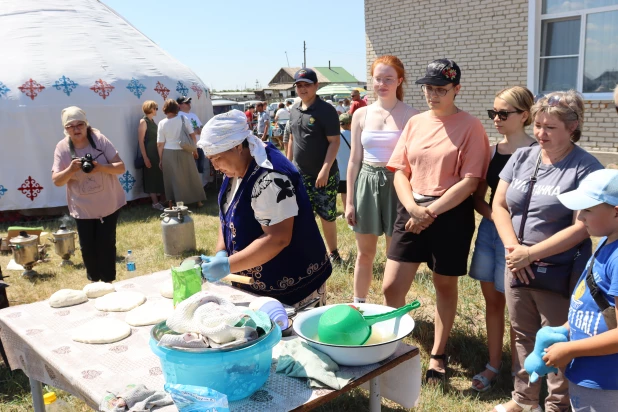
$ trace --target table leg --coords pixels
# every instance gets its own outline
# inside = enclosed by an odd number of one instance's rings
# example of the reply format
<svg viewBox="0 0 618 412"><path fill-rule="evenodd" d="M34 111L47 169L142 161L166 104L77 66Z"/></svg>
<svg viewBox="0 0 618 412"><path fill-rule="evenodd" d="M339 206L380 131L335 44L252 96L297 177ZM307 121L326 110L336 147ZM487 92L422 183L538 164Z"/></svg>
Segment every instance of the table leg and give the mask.
<svg viewBox="0 0 618 412"><path fill-rule="evenodd" d="M370 385L369 406L369 412L381 412L381 403L380 386L379 375L370 380L369 387Z"/></svg>
<svg viewBox="0 0 618 412"><path fill-rule="evenodd" d="M30 378L29 380L31 388L31 392L34 410L36 412L45 412L45 407L43 397L42 385L40 381Z"/></svg>

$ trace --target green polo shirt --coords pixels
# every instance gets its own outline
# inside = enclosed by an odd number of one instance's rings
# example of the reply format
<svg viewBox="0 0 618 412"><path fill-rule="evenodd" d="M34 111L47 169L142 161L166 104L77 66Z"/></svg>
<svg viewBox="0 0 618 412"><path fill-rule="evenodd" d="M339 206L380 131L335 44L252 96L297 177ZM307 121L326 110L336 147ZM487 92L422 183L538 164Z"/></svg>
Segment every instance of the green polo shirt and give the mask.
<svg viewBox="0 0 618 412"><path fill-rule="evenodd" d="M323 165L329 145L327 136L339 136L340 131L338 115L334 107L317 96L315 102L304 111L301 105L293 108L290 113L290 126L293 137L293 157L294 163L301 173L316 178L318 175ZM339 168L335 159L328 175L333 176Z"/></svg>

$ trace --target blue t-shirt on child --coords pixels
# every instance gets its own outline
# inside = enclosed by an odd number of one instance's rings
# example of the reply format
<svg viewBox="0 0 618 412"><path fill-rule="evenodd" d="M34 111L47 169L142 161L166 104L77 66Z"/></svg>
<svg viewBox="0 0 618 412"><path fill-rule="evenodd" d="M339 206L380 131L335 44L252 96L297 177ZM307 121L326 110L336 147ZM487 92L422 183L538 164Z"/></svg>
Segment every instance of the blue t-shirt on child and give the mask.
<svg viewBox="0 0 618 412"><path fill-rule="evenodd" d="M608 327L598 306L591 295L586 283L586 277L590 259L571 297L568 319L570 328L570 340L574 341L588 338L608 331ZM581 357L573 359L566 369L566 378L574 384L592 389L613 390L618 390L618 353L613 355ZM593 265L593 276L602 293L611 305L614 306L614 297L618 296L618 240L604 246L606 238L600 240L601 247Z"/></svg>

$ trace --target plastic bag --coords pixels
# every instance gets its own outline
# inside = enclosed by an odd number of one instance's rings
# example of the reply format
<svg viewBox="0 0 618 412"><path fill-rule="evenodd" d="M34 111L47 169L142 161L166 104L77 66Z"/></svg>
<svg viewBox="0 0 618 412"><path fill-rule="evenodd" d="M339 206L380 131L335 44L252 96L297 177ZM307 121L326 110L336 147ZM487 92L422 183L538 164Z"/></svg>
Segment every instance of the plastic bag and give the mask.
<svg viewBox="0 0 618 412"><path fill-rule="evenodd" d="M179 303L191 296L201 291L202 285L202 279L200 266L191 261L186 261L179 267L172 267L173 297L174 308Z"/></svg>
<svg viewBox="0 0 618 412"><path fill-rule="evenodd" d="M164 388L171 396L179 412L229 412L228 401L226 395L209 388L196 386L176 384L169 384L165 383Z"/></svg>

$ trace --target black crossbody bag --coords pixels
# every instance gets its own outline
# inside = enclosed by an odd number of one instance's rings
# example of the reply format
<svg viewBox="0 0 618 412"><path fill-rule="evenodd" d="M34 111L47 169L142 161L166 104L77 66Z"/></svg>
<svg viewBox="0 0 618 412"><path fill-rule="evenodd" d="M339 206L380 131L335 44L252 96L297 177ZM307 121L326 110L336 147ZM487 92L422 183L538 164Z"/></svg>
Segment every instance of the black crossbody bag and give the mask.
<svg viewBox="0 0 618 412"><path fill-rule="evenodd" d="M603 245L597 249L597 250L592 257L586 276L586 283L592 297L601 311L607 326L608 330L615 329L617 326L615 307L611 305L602 293L595 280L593 274L593 266L597 254Z"/></svg>
<svg viewBox="0 0 618 412"><path fill-rule="evenodd" d="M549 264L541 262L533 262L529 264L535 276L534 280L530 278L528 284L521 282L514 274L510 284L510 288L524 288L560 294L564 297L569 298L571 293L570 286L570 280L573 268L573 262L566 264ZM518 236L519 245L523 244L523 240L524 230L534 186L537 180L537 176L541 161L541 153L539 153L535 169L533 174L530 178Z"/></svg>

